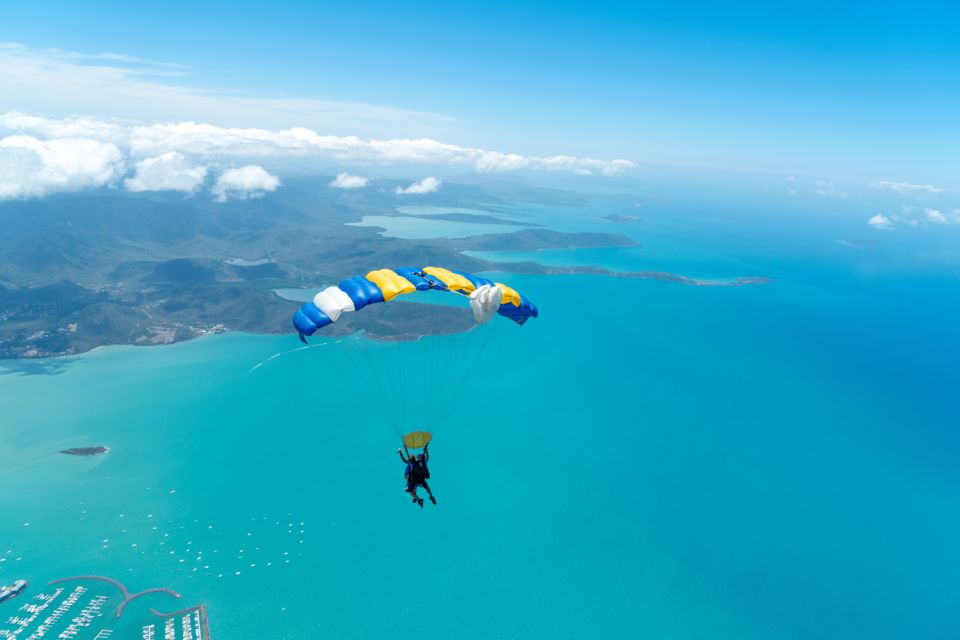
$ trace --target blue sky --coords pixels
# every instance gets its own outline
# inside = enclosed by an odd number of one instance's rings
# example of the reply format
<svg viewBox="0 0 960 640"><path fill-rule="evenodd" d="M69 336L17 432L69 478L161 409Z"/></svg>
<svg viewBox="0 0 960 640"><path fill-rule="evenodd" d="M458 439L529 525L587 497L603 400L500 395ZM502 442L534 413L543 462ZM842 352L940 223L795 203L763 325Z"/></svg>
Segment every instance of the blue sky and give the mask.
<svg viewBox="0 0 960 640"><path fill-rule="evenodd" d="M116 8L115 2L16 4L5 7L0 41L23 43L34 52L53 48L90 55L107 52L184 66L135 68L157 81L202 91L275 100L310 99L390 108L377 123L374 111L365 123L341 118L301 123L323 133L380 137L429 136L450 144L545 156L560 154L655 164L703 166L847 180L891 180L960 188L960 125L960 10L946 4L798 3L792 5L699 3L599 3L527 2L521 8L507 3L274 3L253 9L240 3L165 2ZM120 113L117 101L35 99L26 90L12 97L0 90L0 112L12 110L49 115L137 116L135 105ZM290 127L296 114L217 114L206 111L193 116L171 108L169 117L155 101L143 107L143 120L189 119L227 126Z"/></svg>

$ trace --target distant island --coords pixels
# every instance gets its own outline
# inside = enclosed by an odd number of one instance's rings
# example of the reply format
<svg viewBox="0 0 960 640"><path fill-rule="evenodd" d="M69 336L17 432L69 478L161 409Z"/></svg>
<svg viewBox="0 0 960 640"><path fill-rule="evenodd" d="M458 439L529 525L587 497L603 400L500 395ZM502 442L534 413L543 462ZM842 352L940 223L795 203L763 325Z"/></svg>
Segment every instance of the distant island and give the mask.
<svg viewBox="0 0 960 640"><path fill-rule="evenodd" d="M642 220L640 217L632 215L626 214L610 214L601 217L601 219L612 222L620 223L629 222L641 222Z"/></svg>
<svg viewBox="0 0 960 640"><path fill-rule="evenodd" d="M569 267L544 267L545 272L553 275L574 274L599 275L609 277L633 279L646 279L670 282L692 286L707 287L734 287L770 284L774 282L771 278L755 276L739 277L728 280L708 280L696 279L668 272L653 271L633 272L619 272L596 266L573 266Z"/></svg>
<svg viewBox="0 0 960 640"><path fill-rule="evenodd" d="M60 453L69 455L80 456L93 456L105 454L109 452L109 448L104 446L96 446L92 447L85 447L73 448L61 451Z"/></svg>
<svg viewBox="0 0 960 640"><path fill-rule="evenodd" d="M841 239L837 241L839 244L863 250L864 249L871 249L877 247L880 243L874 239L866 238L847 238L845 239Z"/></svg>
<svg viewBox="0 0 960 640"><path fill-rule="evenodd" d="M0 359L35 358L80 354L100 346L168 344L218 332L293 333L290 318L297 305L276 295L274 289L308 289L338 283L341 279L377 268L410 265L438 265L470 272L499 271L546 275L578 273L624 278L648 278L699 286L736 286L768 282L762 278L740 278L727 282L706 282L664 272L620 273L597 267L552 267L534 262L498 263L465 254L474 251L534 252L539 250L637 246L637 241L619 234L561 232L490 215L455 212L418 216L475 223L519 225L516 231L458 238L410 239L381 236L379 228L347 224L395 209L396 197L390 192L331 194L325 178L289 178L284 189L263 198L221 203L159 192L135 194L103 190L31 200L0 201ZM325 335L343 335L360 331L368 338L384 341L413 340L421 336L471 330L469 314L448 306L419 305L405 314L380 313L376 306L325 329ZM495 196L481 186L462 185L457 195L450 195L450 207L475 207L477 202L487 202L492 210L521 200L570 206L573 196L566 191L502 187Z"/></svg>

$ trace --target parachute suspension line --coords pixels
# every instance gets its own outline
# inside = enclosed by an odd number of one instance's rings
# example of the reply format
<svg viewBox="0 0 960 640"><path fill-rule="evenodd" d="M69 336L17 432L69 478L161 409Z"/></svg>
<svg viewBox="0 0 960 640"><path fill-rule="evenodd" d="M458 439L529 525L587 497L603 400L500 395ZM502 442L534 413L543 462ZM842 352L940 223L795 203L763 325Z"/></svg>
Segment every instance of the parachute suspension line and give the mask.
<svg viewBox="0 0 960 640"><path fill-rule="evenodd" d="M429 363L425 362L425 373L424 380L427 387L427 393L425 421L434 432L442 428L442 420L444 409L462 388L470 376L471 370L469 354L473 342L468 334L459 334L447 335L442 334L424 337L430 342L423 351L424 355L429 353ZM444 293L452 293L464 298L470 299L470 294L457 289L445 288ZM423 273L431 281L436 280L433 276ZM465 313L471 313L468 308Z"/></svg>
<svg viewBox="0 0 960 640"><path fill-rule="evenodd" d="M459 384L461 380L469 375L469 370L466 366L466 359L465 355L470 345L469 332L465 334L457 334L445 336L438 336L436 340L438 389L430 420L435 424L437 428L442 427L440 419L443 407L447 404L449 396Z"/></svg>
<svg viewBox="0 0 960 640"><path fill-rule="evenodd" d="M336 321L342 313L355 311L375 302L391 302L397 295L429 290L442 291L445 302L453 302L445 294L452 293L469 300L468 314L472 312L479 322L461 333L444 333L451 328L443 325L435 335L415 336L411 331L414 327L435 322L439 325L444 314L432 314L432 309L399 300L370 316L372 327L394 329L399 334L386 336L389 340L372 340L360 330L345 344L344 355L331 353L330 367L349 384L351 367L361 384L354 386L360 402L379 407L385 422L392 423L399 436L406 431L443 428L441 423L458 403L465 389L470 389L469 399L479 398L489 389L503 389L495 380L484 378L481 385L468 387L467 382L489 373L488 362L495 362L498 370L508 369L516 359L516 352L510 353L505 365L499 354L509 345L517 346L514 339L491 346L504 321L489 323L496 311L519 324L538 315L536 307L509 287L503 286L498 294L494 283L486 279L437 267L412 268L402 267L397 270L381 269L343 281L338 287L328 287L294 313L293 322L302 338ZM519 309L504 307L503 294ZM251 373L282 354L278 354L251 369ZM396 313L401 317L395 318L377 315Z"/></svg>
<svg viewBox="0 0 960 640"><path fill-rule="evenodd" d="M429 355L428 362L432 369L427 376L429 391L429 399L428 412L425 417L429 422L434 422L436 413L439 403L440 394L443 388L444 381L437 377L446 371L440 364L441 351L440 344L441 340L439 336L427 336L429 350L428 351ZM432 424L431 423L430 427L435 430L438 425Z"/></svg>
<svg viewBox="0 0 960 640"><path fill-rule="evenodd" d="M469 376L470 371L467 365L468 359L466 355L470 346L470 338L466 333L444 336L439 336L435 341L436 355L436 369L437 389L433 405L431 409L430 420L435 430L442 428L441 417L443 408L448 402L449 397L460 384L462 380Z"/></svg>
<svg viewBox="0 0 960 640"><path fill-rule="evenodd" d="M394 430L402 437L404 425L404 406L403 399L399 392L401 381L395 344L381 342L370 339L365 336L359 336L362 352L368 360L367 370L371 371L376 380L375 387L370 390L389 406L393 421ZM382 352L382 356L375 355Z"/></svg>
<svg viewBox="0 0 960 640"><path fill-rule="evenodd" d="M466 336L462 335L446 336L446 340L442 339L437 339L438 361L438 371L442 373L443 377L439 382L435 403L432 409L431 419L439 428L442 410L454 388L459 384L460 378L467 374L464 370L466 360L463 356L468 345L465 341Z"/></svg>
<svg viewBox="0 0 960 640"><path fill-rule="evenodd" d="M400 422L395 408L390 401L390 394L384 392L385 388L381 382L381 376L369 353L370 348L363 341L368 339L360 334L354 334L353 341L359 349L361 354L369 365L364 368L359 365L351 352L350 344L343 350L359 379L366 388L361 390L376 398L376 404L380 407L386 423L393 425L396 430L400 430Z"/></svg>
<svg viewBox="0 0 960 640"><path fill-rule="evenodd" d="M430 372L430 363L435 363L436 361L432 356L434 349L434 342L432 336L426 335L420 337L417 342L417 349L420 355L420 369L418 379L420 383L418 388L423 398L423 413L421 417L427 423L433 414L433 407L436 390L437 385L433 383L431 377L435 372ZM432 428L432 425L423 424L423 428Z"/></svg>
<svg viewBox="0 0 960 640"><path fill-rule="evenodd" d="M411 377L411 373L405 365L408 359L405 355L411 346L408 342L400 342L389 345L394 353L396 366L395 371L398 382L399 392L397 396L398 406L402 423L400 427L402 431L409 430L409 412L407 408L413 404L407 399L408 383ZM408 303L399 302L402 306L401 313L404 317L405 324L409 325L412 313Z"/></svg>
<svg viewBox="0 0 960 640"><path fill-rule="evenodd" d="M370 344L371 348L385 351L384 366L379 372L382 377L382 384L378 387L378 391L383 394L391 406L395 416L395 429L401 436L404 428L404 405L402 393L402 376L398 363L397 343L380 343L376 345Z"/></svg>
<svg viewBox="0 0 960 640"><path fill-rule="evenodd" d="M398 428L401 432L407 429L407 417L405 408L410 404L406 400L406 389L407 373L402 365L403 361L402 351L405 345L401 342L392 342L383 346L388 352L390 368L387 372L389 379L388 384L394 383L396 393L391 394L396 404L398 419ZM400 312L405 315L405 310Z"/></svg>
<svg viewBox="0 0 960 640"><path fill-rule="evenodd" d="M494 337L498 334L497 327L486 326L480 328L485 328L487 334L484 338L476 340L477 346L472 353L468 353L467 364L464 373L454 387L446 400L445 404L440 407L439 411L438 420L445 420L451 410L455 405L467 381L476 370L484 355L489 355L487 350Z"/></svg>
<svg viewBox="0 0 960 640"><path fill-rule="evenodd" d="M345 374L342 368L330 357L320 354L321 357L328 366L330 368L335 371L346 384L348 389L356 388L357 380L351 380L349 376ZM390 418L383 403L378 400L375 405L385 422L389 422ZM361 382L365 382L361 372L355 367ZM335 343L342 343L346 340L339 340ZM347 353L349 359L348 348L343 350Z"/></svg>
<svg viewBox="0 0 960 640"><path fill-rule="evenodd" d="M487 334L484 339L478 342L477 347L469 364L468 373L461 381L458 387L440 412L440 420L446 420L450 412L457 404L461 398L463 389L467 381L472 379L479 380L492 368L502 362L501 356L505 353L510 343L505 338L505 334L511 331L512 325L501 321L493 325L484 325L481 330L486 330Z"/></svg>
<svg viewBox="0 0 960 640"><path fill-rule="evenodd" d="M476 365L490 340L493 334L494 327L489 324L473 326L470 331L459 337L462 342L462 346L451 354L457 361L453 366L456 373L451 380L451 384L438 410L438 419L445 420L460 394L468 381L477 379L476 372Z"/></svg>
<svg viewBox="0 0 960 640"><path fill-rule="evenodd" d="M418 392L422 394L424 411L429 415L430 407L430 389L431 385L427 384L427 345L424 341L427 337L419 335L414 346L419 356L419 366L416 379L421 385L414 385L418 387Z"/></svg>

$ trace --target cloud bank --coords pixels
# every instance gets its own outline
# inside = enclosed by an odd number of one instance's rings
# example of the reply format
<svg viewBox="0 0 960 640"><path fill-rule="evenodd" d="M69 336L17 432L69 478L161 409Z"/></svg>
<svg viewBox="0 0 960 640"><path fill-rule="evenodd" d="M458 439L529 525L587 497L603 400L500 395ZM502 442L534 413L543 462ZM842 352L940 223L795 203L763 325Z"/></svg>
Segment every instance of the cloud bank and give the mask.
<svg viewBox="0 0 960 640"><path fill-rule="evenodd" d="M55 192L70 191L111 184L125 169L125 157L119 148L112 143L88 138L68 138L42 139L27 135L12 135L0 139L0 199L9 198L40 196Z"/></svg>
<svg viewBox="0 0 960 640"><path fill-rule="evenodd" d="M401 187L397 187L394 192L400 195L411 194L426 194L438 191L442 183L442 181L434 177L430 176L418 181L414 182L405 188Z"/></svg>
<svg viewBox="0 0 960 640"><path fill-rule="evenodd" d="M553 156L529 156L448 144L430 138L364 139L354 136L322 135L311 129L299 127L275 131L256 128L231 128L193 122L167 123L145 125L90 118L49 119L14 112L0 115L0 129L52 138L84 137L110 142L126 149L136 158L173 152L204 158L245 157L282 158L286 157L305 158L317 157L359 164L433 164L472 168L479 172L507 172L522 169L566 171L584 175L596 174L617 175L637 165L631 161L619 159L609 161L561 155Z"/></svg>
<svg viewBox="0 0 960 640"><path fill-rule="evenodd" d="M431 138L365 139L354 136L323 135L304 126L276 131L256 128L232 128L193 122L146 124L104 119L76 117L54 119L12 112L0 115L0 198L39 196L50 193L122 183L130 191L161 190L197 191L210 169L253 160L259 164L292 159L308 162L314 160L364 166L425 165L472 169L482 173L527 170L561 171L584 175L619 175L636 164L624 159L606 160L568 156L533 156L447 144ZM344 183L356 184L360 176L347 176ZM217 199L232 191L214 190Z"/></svg>

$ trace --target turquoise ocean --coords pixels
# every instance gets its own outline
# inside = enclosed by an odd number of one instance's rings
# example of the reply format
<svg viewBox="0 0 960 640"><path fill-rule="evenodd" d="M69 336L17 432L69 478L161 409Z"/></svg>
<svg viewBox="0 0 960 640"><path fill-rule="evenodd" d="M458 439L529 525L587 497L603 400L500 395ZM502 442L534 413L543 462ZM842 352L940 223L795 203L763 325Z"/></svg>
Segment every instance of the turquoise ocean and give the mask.
<svg viewBox="0 0 960 640"><path fill-rule="evenodd" d="M397 433L371 401L371 391L331 372L330 361L360 338L303 349L295 336L224 334L164 347L106 347L74 358L0 362L0 584L23 576L35 584L80 573L113 576L134 590L164 585L185 594L178 606L207 604L214 639L311 638L431 638L884 639L960 637L960 450L957 361L960 356L960 266L957 229L877 231L866 226L866 204L725 193L664 195L647 206L626 207L622 195L577 206L513 205L492 212L562 230L606 231L635 237L638 247L486 255L497 260L531 259L547 264L595 264L621 271L667 271L719 283L741 276L768 276L772 284L737 287L700 287L644 279L496 274L537 303L542 316L521 328L505 327L496 359L478 368L440 425L410 425L434 430L430 480L440 504L417 509L403 495ZM446 235L487 232L485 225L398 220L394 234ZM445 383L426 370L405 380L411 407ZM107 456L80 458L55 453L67 447L109 445ZM366 346L403 362L411 344ZM161 595L131 605L131 615L170 605ZM482 340L480 331L437 341ZM641 219L610 222L603 216L626 213Z"/></svg>

